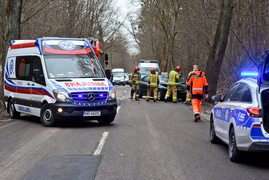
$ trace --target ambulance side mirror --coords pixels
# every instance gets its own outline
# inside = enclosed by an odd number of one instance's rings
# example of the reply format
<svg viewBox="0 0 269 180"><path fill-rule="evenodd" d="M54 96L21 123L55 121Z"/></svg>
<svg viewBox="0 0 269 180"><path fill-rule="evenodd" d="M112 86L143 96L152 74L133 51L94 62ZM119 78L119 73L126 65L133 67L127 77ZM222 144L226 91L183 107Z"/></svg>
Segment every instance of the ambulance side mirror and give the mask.
<svg viewBox="0 0 269 180"><path fill-rule="evenodd" d="M110 79L111 77L111 73L110 69L106 69L105 72L107 79L111 80Z"/></svg>
<svg viewBox="0 0 269 180"><path fill-rule="evenodd" d="M44 84L45 83L44 78L45 77L40 75L40 70L39 69L35 69L34 72L34 80L39 83Z"/></svg>

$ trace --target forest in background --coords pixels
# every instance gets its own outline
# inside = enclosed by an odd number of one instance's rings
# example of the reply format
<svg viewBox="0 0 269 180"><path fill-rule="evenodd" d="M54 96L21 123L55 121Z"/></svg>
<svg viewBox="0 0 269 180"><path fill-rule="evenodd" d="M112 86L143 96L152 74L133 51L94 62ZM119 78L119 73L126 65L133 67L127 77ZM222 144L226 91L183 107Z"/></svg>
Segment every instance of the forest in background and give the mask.
<svg viewBox="0 0 269 180"><path fill-rule="evenodd" d="M123 68L130 74L140 59L153 59L158 60L162 71L169 71L173 69L178 65L181 66L183 74L186 78L188 73L192 68L193 64L198 64L202 71L206 71L207 63L218 35L217 30L220 29L228 28L229 32L227 36L227 45L224 49L224 51L216 51L224 56L220 67L215 69L219 74L215 77L212 68L212 73L207 73L207 77L219 79L216 84L209 84L209 88L216 85L218 94L223 94L231 84L240 78L240 74L242 70L257 70L250 57L258 64L260 56L268 47L269 2L265 0L222 0L218 1L214 0L126 0L129 2L140 6L140 10L134 12L130 9L127 15L123 17L118 8L120 5L114 0L69 0L61 1L39 0L0 0L0 59L1 67L4 67L6 52L11 39L35 39L41 37L62 37L85 38L93 37L101 42L105 52L109 55L109 68ZM131 54L130 48L133 48L129 42L130 35L136 43L135 48L139 49L137 54ZM231 18L230 24L221 23L221 13ZM2 108L3 77L1 80L1 96L0 103ZM225 2L226 4L226 9L230 7L230 11L228 15L225 10ZM129 36L124 33L127 29Z"/></svg>

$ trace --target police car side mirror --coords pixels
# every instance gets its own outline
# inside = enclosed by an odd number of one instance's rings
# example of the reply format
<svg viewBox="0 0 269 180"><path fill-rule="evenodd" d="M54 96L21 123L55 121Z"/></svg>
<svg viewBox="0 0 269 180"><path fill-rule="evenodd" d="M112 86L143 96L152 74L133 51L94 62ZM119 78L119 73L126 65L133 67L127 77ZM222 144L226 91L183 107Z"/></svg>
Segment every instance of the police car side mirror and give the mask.
<svg viewBox="0 0 269 180"><path fill-rule="evenodd" d="M222 102L221 95L216 95L212 96L212 99L213 101Z"/></svg>

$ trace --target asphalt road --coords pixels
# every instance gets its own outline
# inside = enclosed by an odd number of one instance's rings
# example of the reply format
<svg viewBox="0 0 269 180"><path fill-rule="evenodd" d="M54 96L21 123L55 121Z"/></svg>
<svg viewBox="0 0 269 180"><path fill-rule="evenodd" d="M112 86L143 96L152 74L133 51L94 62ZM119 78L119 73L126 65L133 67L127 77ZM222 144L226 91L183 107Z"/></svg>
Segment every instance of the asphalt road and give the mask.
<svg viewBox="0 0 269 180"><path fill-rule="evenodd" d="M0 127L0 179L6 180L31 179L70 179L123 180L176 179L189 179L210 179L268 179L269 171L269 154L247 153L241 163L233 163L229 160L226 145L222 144L213 145L209 141L209 121L203 118L199 123L194 123L192 113L188 107L182 103L147 102L143 99L136 101L129 99L130 86L116 86L119 107L117 117L111 125L101 126L96 121L86 122L61 123L57 127L47 128L41 125L38 117L24 116L20 119L6 123Z"/></svg>

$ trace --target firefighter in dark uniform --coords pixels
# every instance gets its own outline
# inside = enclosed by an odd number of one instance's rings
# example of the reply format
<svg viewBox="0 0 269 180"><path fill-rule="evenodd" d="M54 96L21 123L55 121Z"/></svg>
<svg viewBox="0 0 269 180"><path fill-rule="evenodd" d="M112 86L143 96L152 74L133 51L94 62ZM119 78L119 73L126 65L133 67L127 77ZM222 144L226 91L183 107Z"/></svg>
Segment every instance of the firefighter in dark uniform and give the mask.
<svg viewBox="0 0 269 180"><path fill-rule="evenodd" d="M172 91L173 97L173 102L176 103L177 101L177 88L180 82L180 80L179 73L178 73L181 69L180 65L179 67L178 65L175 69L175 70L170 71L169 75L169 79L167 88L167 92L165 96L165 102L167 102L167 100L170 96Z"/></svg>
<svg viewBox="0 0 269 180"><path fill-rule="evenodd" d="M157 74L156 75L155 70L153 67L150 71L151 73L148 78L148 82L147 95L146 101L149 101L152 90L154 94L154 102L156 102L157 98L158 87L159 83L159 78Z"/></svg>
<svg viewBox="0 0 269 180"><path fill-rule="evenodd" d="M206 77L204 72L199 71L199 67L196 65L194 65L194 71L190 76L187 83L187 88L189 92L191 89L192 98L192 102L194 117L195 118L194 120L196 123L199 119L200 121L201 106L203 97L203 93L205 93L205 98L208 98L208 85Z"/></svg>
<svg viewBox="0 0 269 180"><path fill-rule="evenodd" d="M131 74L129 83L132 84L131 91L131 95L130 99L133 99L133 96L135 92L135 100L139 101L139 88L141 81L141 76L139 72L138 71L140 70L139 67L136 66L135 69L135 71Z"/></svg>

